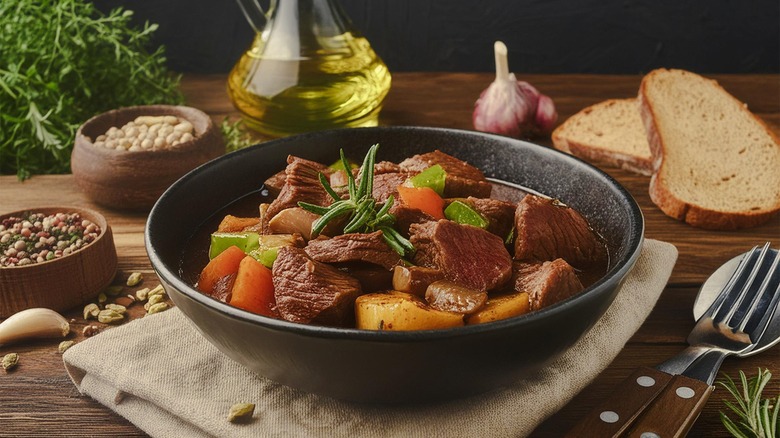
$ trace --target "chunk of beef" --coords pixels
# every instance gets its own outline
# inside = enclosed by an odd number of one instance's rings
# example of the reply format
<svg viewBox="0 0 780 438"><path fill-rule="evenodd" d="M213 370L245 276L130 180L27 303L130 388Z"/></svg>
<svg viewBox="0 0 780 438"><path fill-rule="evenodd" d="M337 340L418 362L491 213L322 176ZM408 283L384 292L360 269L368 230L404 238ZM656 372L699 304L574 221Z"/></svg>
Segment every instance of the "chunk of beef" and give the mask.
<svg viewBox="0 0 780 438"><path fill-rule="evenodd" d="M451 176L447 174L444 192L444 197L451 198L461 198L471 196L481 198L486 198L490 197L492 190L492 184L487 181L481 181L468 179L457 176Z"/></svg>
<svg viewBox="0 0 780 438"><path fill-rule="evenodd" d="M449 198L474 196L480 198L486 198L490 197L492 186L481 171L465 162L443 152L436 150L436 151L423 154L418 154L403 161L398 165L402 171L414 174L421 172L431 166L438 164L447 172L445 187L443 196Z"/></svg>
<svg viewBox="0 0 780 438"><path fill-rule="evenodd" d="M518 205L515 216L515 259L525 261L551 261L557 258L562 258L577 269L584 269L590 266L605 264L607 255L606 246L591 228L585 219L576 211L553 200L533 195L527 195Z"/></svg>
<svg viewBox="0 0 780 438"><path fill-rule="evenodd" d="M340 270L346 273L360 282L362 293L368 293L381 291L385 291L391 288L392 282L393 271L389 271L383 267L375 264L363 262L344 262L333 264Z"/></svg>
<svg viewBox="0 0 780 438"><path fill-rule="evenodd" d="M283 170L273 175L264 182L264 186L268 191L269 195L272 197L277 197L281 191L286 181L286 172L287 171Z"/></svg>
<svg viewBox="0 0 780 438"><path fill-rule="evenodd" d="M281 317L289 321L303 323L313 323L334 326L348 326L354 322L354 300L362 293L358 280L332 266L312 260L303 249L291 247L280 248L272 271L277 309Z"/></svg>
<svg viewBox="0 0 780 438"><path fill-rule="evenodd" d="M430 215L418 209L409 207L400 203L396 200L389 211L396 219L394 227L400 234L407 238L410 236L410 225L417 223L424 223L430 221L435 221L436 219Z"/></svg>
<svg viewBox="0 0 780 438"><path fill-rule="evenodd" d="M512 272L512 260L504 246L503 239L482 229L445 220L410 225L411 241L417 250L414 259L415 264L427 267L440 269L447 279L477 290L493 290L510 280Z"/></svg>
<svg viewBox="0 0 780 438"><path fill-rule="evenodd" d="M398 191L398 186L402 185L407 180L410 175L407 173L385 173L383 174L375 175L372 192L373 198L379 203L384 203L392 195L396 203L399 198Z"/></svg>
<svg viewBox="0 0 780 438"><path fill-rule="evenodd" d="M516 292L528 292L531 310L537 310L561 301L578 293L584 289L573 267L563 259L559 258L552 261L547 261L540 263L531 263L515 262L513 275Z"/></svg>
<svg viewBox="0 0 780 438"><path fill-rule="evenodd" d="M353 233L340 235L329 239L325 238L320 238L309 241L305 249L306 253L314 260L325 263L334 263L356 261L362 261L378 265L389 271L395 266L401 263L401 258L384 240L382 230L370 233Z"/></svg>
<svg viewBox="0 0 780 438"><path fill-rule="evenodd" d="M399 164L400 170L412 173L419 173L431 166L438 164L447 172L447 176L456 176L473 180L485 180L484 174L478 169L459 159L437 150L433 152L415 155L406 159Z"/></svg>
<svg viewBox="0 0 780 438"><path fill-rule="evenodd" d="M320 172L329 174L327 167L319 163L292 156L288 156L288 165L285 170L287 179L278 196L271 204L266 212L266 217L270 220L278 213L286 208L297 207L300 201L323 206L331 205L333 198L328 194L320 182L318 176Z"/></svg>
<svg viewBox="0 0 780 438"><path fill-rule="evenodd" d="M469 197L465 201L488 220L489 224L486 230L504 239L506 239L514 225L514 221L516 204L498 199Z"/></svg>

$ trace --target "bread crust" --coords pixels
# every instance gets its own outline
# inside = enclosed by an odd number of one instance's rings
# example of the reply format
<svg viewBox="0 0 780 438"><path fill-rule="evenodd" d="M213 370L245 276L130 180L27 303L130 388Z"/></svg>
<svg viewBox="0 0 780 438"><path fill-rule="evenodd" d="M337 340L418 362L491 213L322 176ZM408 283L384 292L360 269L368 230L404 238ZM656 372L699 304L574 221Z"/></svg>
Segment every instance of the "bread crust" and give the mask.
<svg viewBox="0 0 780 438"><path fill-rule="evenodd" d="M653 172L652 160L644 157L603 148L598 145L579 142L566 137L563 133L571 123L593 111L598 111L603 107L621 103L632 99L610 99L590 106L582 110L568 119L554 130L551 137L555 148L586 160L595 162L604 163L643 175L650 176Z"/></svg>
<svg viewBox="0 0 780 438"><path fill-rule="evenodd" d="M731 230L758 226L772 219L780 210L780 199L776 200L775 205L762 210L756 210L733 212L720 211L693 204L679 198L672 192L664 178L664 156L667 146L660 132L659 125L659 117L654 113L652 104L648 95L648 85L656 76L670 72L680 72L685 75L699 75L681 70L658 69L651 72L643 78L638 94L640 113L645 129L653 158L655 171L651 177L649 188L649 194L652 201L667 215L678 220L683 221L695 227L712 230ZM718 91L723 92L740 105L768 134L773 140L776 146L780 147L780 142L772 130L759 118L746 109L744 105L731 95L714 80L702 78L712 82Z"/></svg>

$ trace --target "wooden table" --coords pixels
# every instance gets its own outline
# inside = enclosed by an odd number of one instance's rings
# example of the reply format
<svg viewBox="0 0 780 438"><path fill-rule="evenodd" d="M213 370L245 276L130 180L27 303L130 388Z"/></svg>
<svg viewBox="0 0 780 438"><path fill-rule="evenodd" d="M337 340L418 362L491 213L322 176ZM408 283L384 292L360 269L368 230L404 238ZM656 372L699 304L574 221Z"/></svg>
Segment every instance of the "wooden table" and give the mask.
<svg viewBox="0 0 780 438"><path fill-rule="evenodd" d="M593 383L561 410L539 426L533 437L557 437L567 430L618 383L639 366L652 366L684 349L686 337L693 325L691 309L699 286L719 265L756 244L772 239L776 248L780 242L780 219L776 218L765 225L748 230L717 232L696 229L667 217L651 203L647 191L649 178L614 169L602 167L632 193L642 208L646 221L646 237L673 243L679 249L679 258L668 285L654 311L613 362ZM51 340L0 347L0 356L12 351L20 353L21 365L11 373L0 372L0 436L144 436L142 431L90 398L79 394L66 374L57 350L58 341ZM381 116L382 125L418 125L470 129L473 103L480 92L492 79L490 74L440 73L398 73L393 76L393 87ZM20 184L14 176L0 176L0 213L53 204L92 207L104 213L113 229L119 260L119 277L123 278L135 271L144 272L147 286L157 283L143 246L144 215L113 211L94 205L76 188L70 175L37 176ZM553 97L562 121L587 105L609 98L634 96L641 78L637 76L553 75L530 75L522 77ZM736 76L715 76L721 84L780 133L780 77L776 75L740 75ZM220 121L226 116L236 116L225 90L225 76L186 76L182 86L189 105L202 109ZM780 389L780 346L760 355L744 359L726 359L722 371L734 377L740 369L753 373L759 367L768 367L775 375L766 394L776 396ZM724 409L724 390L716 390L690 434L697 437L728 437L719 420L718 412ZM81 307L65 314L73 320L74 341L82 340ZM138 316L143 310L136 306L132 316Z"/></svg>

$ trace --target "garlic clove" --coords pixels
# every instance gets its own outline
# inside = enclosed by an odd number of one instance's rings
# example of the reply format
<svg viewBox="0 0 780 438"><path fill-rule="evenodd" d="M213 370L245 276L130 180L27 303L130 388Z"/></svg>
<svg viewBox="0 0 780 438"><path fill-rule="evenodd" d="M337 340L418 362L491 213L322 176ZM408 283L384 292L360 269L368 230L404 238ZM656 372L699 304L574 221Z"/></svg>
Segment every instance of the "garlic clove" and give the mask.
<svg viewBox="0 0 780 438"><path fill-rule="evenodd" d="M476 102L472 118L475 129L518 138L550 133L558 116L551 98L542 94L528 82L518 81L513 73L508 73L507 48L502 42L497 41L494 45L496 68L496 79L481 94Z"/></svg>
<svg viewBox="0 0 780 438"><path fill-rule="evenodd" d="M558 115L553 102L551 98L545 95L540 95L538 100L535 117L535 124L540 134L547 135L552 132L558 117Z"/></svg>
<svg viewBox="0 0 780 438"><path fill-rule="evenodd" d="M50 309L44 308L31 308L19 312L11 316L0 324L0 346L25 339L36 338L55 338L67 336L70 331L70 326L67 320L58 313Z"/></svg>

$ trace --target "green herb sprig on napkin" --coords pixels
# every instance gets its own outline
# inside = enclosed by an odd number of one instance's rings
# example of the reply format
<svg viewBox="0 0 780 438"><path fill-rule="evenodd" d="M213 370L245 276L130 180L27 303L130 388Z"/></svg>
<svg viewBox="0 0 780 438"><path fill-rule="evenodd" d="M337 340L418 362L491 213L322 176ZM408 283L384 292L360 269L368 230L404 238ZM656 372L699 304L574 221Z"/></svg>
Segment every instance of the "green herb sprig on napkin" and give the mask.
<svg viewBox="0 0 780 438"><path fill-rule="evenodd" d="M104 111L124 106L150 104L177 104L184 101L178 87L180 78L167 71L164 47L149 51L150 38L158 25L146 23L141 29L131 25L132 11L117 9L106 15L102 14L88 0L3 0L0 4L0 133L0 174L16 173L21 180L38 173L64 173L69 171L70 154L77 127L89 118Z"/></svg>

